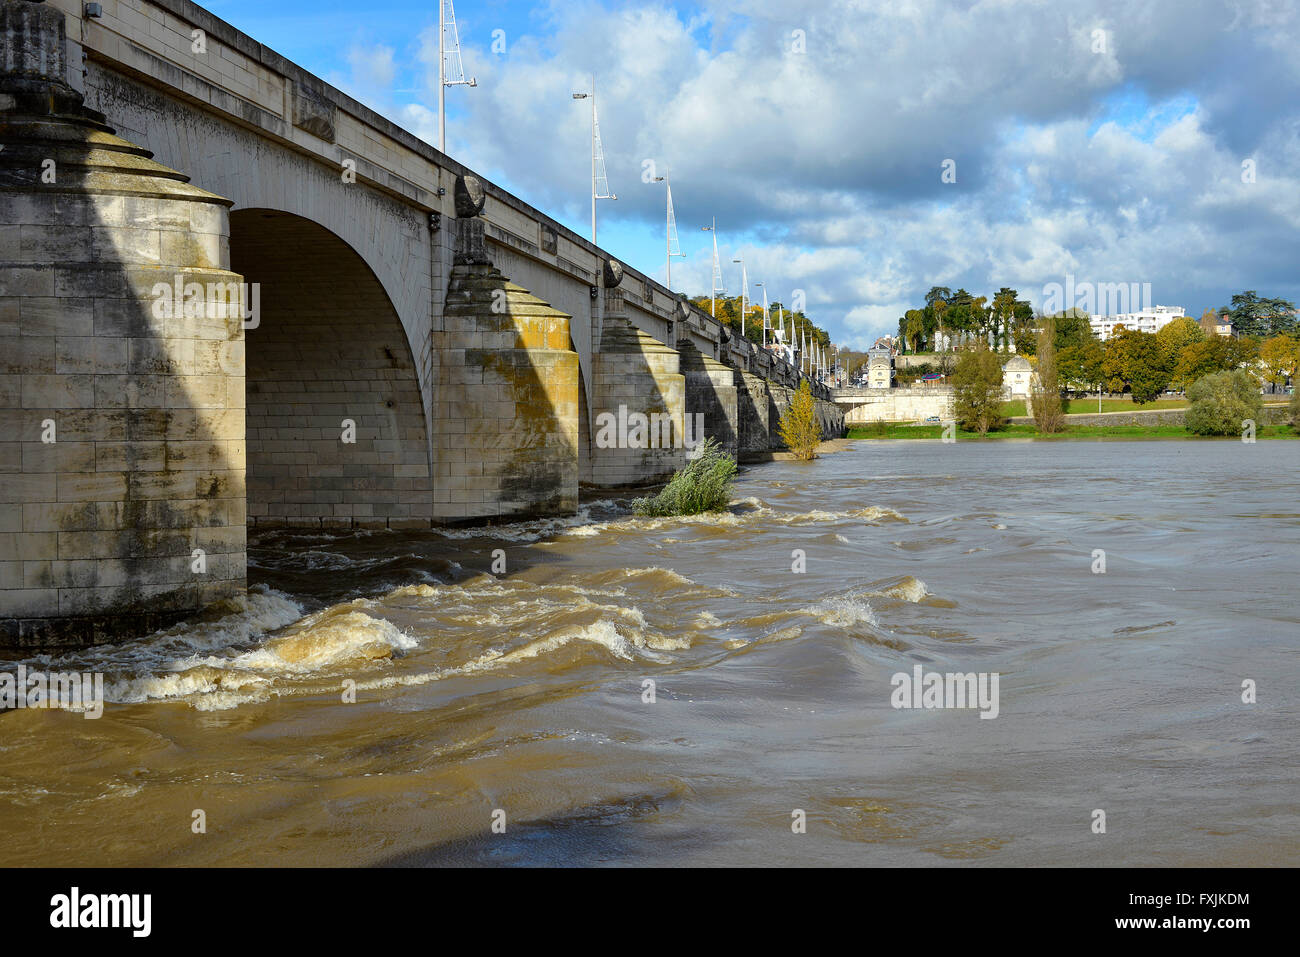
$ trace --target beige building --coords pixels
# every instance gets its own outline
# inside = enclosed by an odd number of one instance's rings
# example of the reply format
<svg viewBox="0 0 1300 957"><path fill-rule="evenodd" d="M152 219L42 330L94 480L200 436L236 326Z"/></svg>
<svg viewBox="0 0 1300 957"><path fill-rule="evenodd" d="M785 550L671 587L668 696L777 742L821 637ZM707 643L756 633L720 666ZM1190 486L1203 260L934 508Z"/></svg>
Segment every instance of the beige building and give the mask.
<svg viewBox="0 0 1300 957"><path fill-rule="evenodd" d="M1004 394L1008 397L1026 397L1030 395L1032 385L1033 371L1032 365L1023 356L1014 356L1003 366L1003 380Z"/></svg>
<svg viewBox="0 0 1300 957"><path fill-rule="evenodd" d="M890 350L886 348L874 347L868 351L867 382L868 388L879 389L887 389L892 387L893 381L893 359Z"/></svg>

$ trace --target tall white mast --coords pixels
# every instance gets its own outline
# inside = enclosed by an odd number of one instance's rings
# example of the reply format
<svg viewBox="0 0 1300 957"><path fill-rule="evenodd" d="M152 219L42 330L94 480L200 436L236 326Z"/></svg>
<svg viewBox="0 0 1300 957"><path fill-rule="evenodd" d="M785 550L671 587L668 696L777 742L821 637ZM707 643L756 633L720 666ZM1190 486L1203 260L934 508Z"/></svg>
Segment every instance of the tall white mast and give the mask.
<svg viewBox="0 0 1300 957"><path fill-rule="evenodd" d="M744 335L745 325L748 281L747 276L747 270L742 257L733 259L733 262L742 264L742 282L740 332Z"/></svg>
<svg viewBox="0 0 1300 957"><path fill-rule="evenodd" d="M453 0L439 0L438 42L439 46L439 86L438 95L439 109L439 150L445 153L446 149L445 137L446 119L445 94L447 86L462 85L473 87L477 85L475 78L465 79L454 11ZM448 59L454 59L454 70L448 70ZM447 42L450 33L450 47ZM449 73L453 78L449 79Z"/></svg>
<svg viewBox="0 0 1300 957"><path fill-rule="evenodd" d="M671 259L675 256L685 259L685 254L681 252L671 193L670 171L666 167L664 178L666 189L666 286L671 292Z"/></svg>
<svg viewBox="0 0 1300 957"><path fill-rule="evenodd" d="M713 238L713 258L711 286L711 316L716 318L716 299L720 293L725 296L726 288L721 269L717 242L716 223L716 217L713 217L711 225L701 227L702 231L711 231Z"/></svg>
<svg viewBox="0 0 1300 957"><path fill-rule="evenodd" d="M598 120L596 104L596 81L593 73L591 93L577 92L572 94L573 99L590 98L592 107L591 114L591 203L592 243L595 244L597 239L597 227L596 204L597 199L617 199L617 195L609 192L602 146L599 134Z"/></svg>

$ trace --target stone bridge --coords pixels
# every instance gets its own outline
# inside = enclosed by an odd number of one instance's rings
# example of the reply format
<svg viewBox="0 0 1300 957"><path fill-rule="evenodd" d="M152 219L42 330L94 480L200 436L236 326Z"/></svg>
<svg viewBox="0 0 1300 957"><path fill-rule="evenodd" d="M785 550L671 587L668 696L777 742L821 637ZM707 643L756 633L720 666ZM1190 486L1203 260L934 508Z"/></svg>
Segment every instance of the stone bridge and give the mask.
<svg viewBox="0 0 1300 957"><path fill-rule="evenodd" d="M654 281L202 9L184 0L0 0L0 417L0 644L26 646L103 641L159 625L244 589L247 527L257 525L405 528L572 513L582 485L608 487L654 484L685 463L695 425L742 457L775 447L775 425L800 375ZM842 434L844 416L823 386L813 385L824 433Z"/></svg>
<svg viewBox="0 0 1300 957"><path fill-rule="evenodd" d="M916 387L882 388L849 387L832 390L833 402L844 410L844 425L865 425L877 422L898 423L921 423L935 416L945 422L953 417L953 389L949 386L920 386Z"/></svg>

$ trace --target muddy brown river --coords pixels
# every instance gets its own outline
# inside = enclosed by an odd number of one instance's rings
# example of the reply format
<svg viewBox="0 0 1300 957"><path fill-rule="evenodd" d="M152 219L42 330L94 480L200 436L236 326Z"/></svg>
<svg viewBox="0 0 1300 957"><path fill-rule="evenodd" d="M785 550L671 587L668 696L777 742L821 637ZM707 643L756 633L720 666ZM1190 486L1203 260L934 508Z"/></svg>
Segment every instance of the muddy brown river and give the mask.
<svg viewBox="0 0 1300 957"><path fill-rule="evenodd" d="M866 865L1294 865L1300 857L1297 766L1300 754L1299 443L1222 441L913 443L863 441L809 465L783 461L744 470L727 514L686 519L637 519L619 495L590 495L578 516L485 529L351 534L280 531L252 535L249 600L122 646L0 663L0 667L103 672L107 703L99 720L57 710L0 713L0 864L118 865L759 864ZM998 675L996 718L973 707L898 707L898 682L920 673Z"/></svg>

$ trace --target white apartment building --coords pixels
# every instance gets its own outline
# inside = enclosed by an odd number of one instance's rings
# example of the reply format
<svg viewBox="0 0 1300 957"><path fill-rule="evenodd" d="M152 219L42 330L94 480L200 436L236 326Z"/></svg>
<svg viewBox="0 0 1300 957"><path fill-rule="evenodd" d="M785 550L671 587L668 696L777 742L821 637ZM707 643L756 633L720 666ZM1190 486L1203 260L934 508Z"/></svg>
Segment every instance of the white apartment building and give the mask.
<svg viewBox="0 0 1300 957"><path fill-rule="evenodd" d="M1094 316L1089 320L1093 332L1102 341L1108 340L1113 334L1116 326L1122 325L1126 329L1149 333L1155 333L1174 320L1186 316L1183 307L1177 307L1157 305L1138 312L1108 316Z"/></svg>

